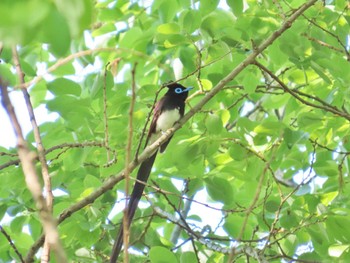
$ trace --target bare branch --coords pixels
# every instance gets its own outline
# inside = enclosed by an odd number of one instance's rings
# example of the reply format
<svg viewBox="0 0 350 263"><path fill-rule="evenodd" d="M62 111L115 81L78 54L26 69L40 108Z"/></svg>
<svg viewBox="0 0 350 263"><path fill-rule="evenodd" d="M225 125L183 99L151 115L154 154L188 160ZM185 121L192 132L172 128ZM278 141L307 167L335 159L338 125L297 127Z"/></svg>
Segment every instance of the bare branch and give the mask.
<svg viewBox="0 0 350 263"><path fill-rule="evenodd" d="M53 200L54 198L52 193L51 184L51 180L49 175L44 146L43 146L38 125L37 126L36 118L34 112L27 89L22 89L22 91L26 104L33 130L36 146L38 151L38 155L41 165L42 175L45 187L46 195L46 202L48 210L52 213L53 205ZM25 84L24 76L19 59L17 50L15 46L13 46L12 51L13 58L20 84ZM46 239L42 255L42 262L50 262L50 248L47 237Z"/></svg>
<svg viewBox="0 0 350 263"><path fill-rule="evenodd" d="M39 212L39 215L43 226L47 241L56 253L57 261L60 262L67 262L67 258L60 242L55 220L52 216L50 210L47 206L46 202L41 192L41 188L38 176L37 176L35 167L34 163L35 155L32 151L31 153L23 136L22 130L9 97L8 94L7 87L0 79L0 84L2 99L2 103L9 117L13 127L13 129L17 139L17 147L19 158L21 161L26 183L28 188L32 194Z"/></svg>

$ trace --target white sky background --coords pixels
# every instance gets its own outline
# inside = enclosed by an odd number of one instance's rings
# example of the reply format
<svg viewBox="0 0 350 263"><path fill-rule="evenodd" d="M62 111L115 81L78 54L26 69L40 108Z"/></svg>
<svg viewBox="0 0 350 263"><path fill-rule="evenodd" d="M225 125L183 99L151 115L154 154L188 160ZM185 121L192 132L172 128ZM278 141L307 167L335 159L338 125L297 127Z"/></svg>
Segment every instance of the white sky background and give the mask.
<svg viewBox="0 0 350 263"><path fill-rule="evenodd" d="M10 98L15 110L18 119L22 128L22 131L25 137L32 129L31 124L29 118L29 116L24 99L22 93L16 90L16 91L10 93ZM0 146L5 148L16 147L16 140L13 129L8 116L5 110L1 104L0 109ZM53 121L58 118L56 113L50 113L46 110L45 105L41 105L37 108L33 110L38 124L39 125L45 122Z"/></svg>

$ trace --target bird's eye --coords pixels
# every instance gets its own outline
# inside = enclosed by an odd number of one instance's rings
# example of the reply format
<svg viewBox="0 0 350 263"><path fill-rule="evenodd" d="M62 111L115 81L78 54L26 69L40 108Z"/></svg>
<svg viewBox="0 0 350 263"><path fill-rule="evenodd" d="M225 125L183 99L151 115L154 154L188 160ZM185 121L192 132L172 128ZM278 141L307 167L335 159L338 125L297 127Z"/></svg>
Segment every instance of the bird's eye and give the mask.
<svg viewBox="0 0 350 263"><path fill-rule="evenodd" d="M183 92L181 88L176 88L175 91L175 93L180 94Z"/></svg>

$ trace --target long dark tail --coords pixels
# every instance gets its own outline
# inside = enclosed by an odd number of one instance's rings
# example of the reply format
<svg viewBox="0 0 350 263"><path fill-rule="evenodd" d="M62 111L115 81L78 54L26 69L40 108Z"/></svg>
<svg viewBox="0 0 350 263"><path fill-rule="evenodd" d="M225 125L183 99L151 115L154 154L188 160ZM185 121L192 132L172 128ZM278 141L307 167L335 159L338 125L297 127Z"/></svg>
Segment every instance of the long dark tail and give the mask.
<svg viewBox="0 0 350 263"><path fill-rule="evenodd" d="M128 227L130 227L131 222L133 218L139 202L145 187L145 184L140 183L136 181L135 185L132 192L128 205ZM157 153L156 151L152 156L144 161L140 166L137 175L137 180L146 183L148 179L156 157ZM110 259L110 263L115 263L117 260L122 248L123 242L123 224L122 222L118 234L115 240Z"/></svg>

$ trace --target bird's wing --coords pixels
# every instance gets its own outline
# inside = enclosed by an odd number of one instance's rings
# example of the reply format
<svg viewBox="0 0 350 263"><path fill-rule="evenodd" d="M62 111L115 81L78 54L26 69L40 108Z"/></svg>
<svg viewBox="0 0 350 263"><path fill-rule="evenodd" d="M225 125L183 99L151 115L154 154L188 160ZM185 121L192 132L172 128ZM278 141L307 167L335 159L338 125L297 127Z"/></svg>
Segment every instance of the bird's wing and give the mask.
<svg viewBox="0 0 350 263"><path fill-rule="evenodd" d="M147 146L152 135L156 133L157 132L156 129L157 121L162 111L162 108L164 97L157 102L153 110L153 117L148 133L146 140L145 147Z"/></svg>

